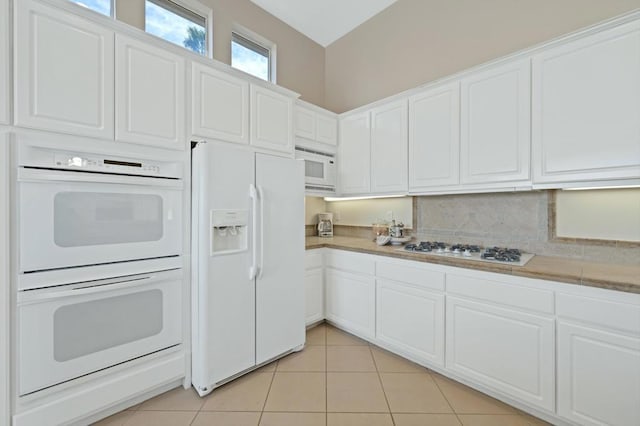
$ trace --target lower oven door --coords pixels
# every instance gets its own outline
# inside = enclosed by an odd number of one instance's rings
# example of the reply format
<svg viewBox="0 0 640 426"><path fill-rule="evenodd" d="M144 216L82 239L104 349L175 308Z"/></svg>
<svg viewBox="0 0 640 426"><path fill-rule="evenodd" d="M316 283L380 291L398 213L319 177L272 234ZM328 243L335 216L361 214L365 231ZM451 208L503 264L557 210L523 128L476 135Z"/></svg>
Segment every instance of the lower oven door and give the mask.
<svg viewBox="0 0 640 426"><path fill-rule="evenodd" d="M180 344L182 339L182 304L181 300L182 270L171 270L162 272L75 284L45 289L20 292L18 298L18 344L19 394L22 396L155 352Z"/></svg>

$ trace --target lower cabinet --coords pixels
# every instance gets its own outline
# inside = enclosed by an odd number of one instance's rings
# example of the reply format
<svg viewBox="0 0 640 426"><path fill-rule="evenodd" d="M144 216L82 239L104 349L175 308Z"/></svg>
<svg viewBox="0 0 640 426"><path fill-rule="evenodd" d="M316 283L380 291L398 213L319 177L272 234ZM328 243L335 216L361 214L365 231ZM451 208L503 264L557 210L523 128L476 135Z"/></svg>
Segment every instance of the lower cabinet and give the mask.
<svg viewBox="0 0 640 426"><path fill-rule="evenodd" d="M325 274L326 282L326 318L346 330L366 339L375 339L375 297L375 280L373 276L351 273L327 267Z"/></svg>
<svg viewBox="0 0 640 426"><path fill-rule="evenodd" d="M324 319L324 301L323 268L317 268L315 269L307 270L305 273L305 288L306 306L305 323L307 326L322 320Z"/></svg>
<svg viewBox="0 0 640 426"><path fill-rule="evenodd" d="M324 263L324 249L306 250L305 257L305 298L306 302L305 317L305 324L308 326L324 319L324 271L323 267Z"/></svg>
<svg viewBox="0 0 640 426"><path fill-rule="evenodd" d="M480 384L488 386L504 394L533 406L552 412L555 406L554 353L554 317L537 315L517 310L459 298L447 295L446 313L446 343L447 347L446 368L451 371L467 377Z"/></svg>
<svg viewBox="0 0 640 426"><path fill-rule="evenodd" d="M640 304L630 304L623 302L608 301L593 297L580 297L558 294L558 318L557 328L558 344L557 377L558 399L558 414L564 418L581 425L640 425ZM628 295L630 300L637 295Z"/></svg>
<svg viewBox="0 0 640 426"><path fill-rule="evenodd" d="M427 363L444 367L444 318L445 298L444 293L438 293L425 290L415 285L382 279L377 279L376 335L377 340L400 352Z"/></svg>

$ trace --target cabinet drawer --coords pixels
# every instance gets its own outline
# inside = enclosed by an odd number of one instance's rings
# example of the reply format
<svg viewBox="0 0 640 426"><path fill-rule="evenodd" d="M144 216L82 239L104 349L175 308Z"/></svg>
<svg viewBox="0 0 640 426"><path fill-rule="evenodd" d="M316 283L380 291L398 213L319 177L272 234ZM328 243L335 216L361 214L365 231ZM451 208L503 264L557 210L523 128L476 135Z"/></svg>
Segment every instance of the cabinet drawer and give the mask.
<svg viewBox="0 0 640 426"><path fill-rule="evenodd" d="M512 284L493 281L477 278L448 274L447 277L447 292L472 298L509 306L513 308L519 308L551 314L554 314L554 298L553 291L523 287Z"/></svg>
<svg viewBox="0 0 640 426"><path fill-rule="evenodd" d="M371 275L374 275L375 269L375 262L373 256L369 255L350 252L331 250L326 255L326 266L336 269L353 272Z"/></svg>
<svg viewBox="0 0 640 426"><path fill-rule="evenodd" d="M557 315L564 318L581 321L602 326L608 328L634 334L640 336L640 305L629 304L596 299L590 297L578 296L562 293L556 293L556 303Z"/></svg>
<svg viewBox="0 0 640 426"><path fill-rule="evenodd" d="M439 291L445 291L445 274L441 272L433 271L414 263L398 263L376 262L376 277L383 278L418 285L418 286Z"/></svg>
<svg viewBox="0 0 640 426"><path fill-rule="evenodd" d="M308 270L323 267L323 254L322 249L318 250L306 251L305 256L305 269Z"/></svg>

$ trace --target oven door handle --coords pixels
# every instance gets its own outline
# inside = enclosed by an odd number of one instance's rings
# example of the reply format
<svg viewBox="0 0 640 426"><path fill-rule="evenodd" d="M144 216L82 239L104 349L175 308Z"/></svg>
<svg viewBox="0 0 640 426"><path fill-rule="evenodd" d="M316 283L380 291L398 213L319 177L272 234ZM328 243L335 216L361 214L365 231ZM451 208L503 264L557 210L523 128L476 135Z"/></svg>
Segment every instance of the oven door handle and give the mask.
<svg viewBox="0 0 640 426"><path fill-rule="evenodd" d="M131 290L140 287L148 285L156 281L154 275L129 278L114 282L102 283L84 283L80 285L75 285L64 286L71 288L59 289L53 288L38 290L19 292L18 297L18 304L21 305L55 299L89 295L112 292L123 289Z"/></svg>
<svg viewBox="0 0 640 426"><path fill-rule="evenodd" d="M34 169L21 167L18 168L17 179L20 182L36 182L40 183L61 182L94 183L115 184L134 185L152 187L183 188L183 184L182 180L169 178L164 178L140 176L133 176L75 171L63 171L43 169Z"/></svg>

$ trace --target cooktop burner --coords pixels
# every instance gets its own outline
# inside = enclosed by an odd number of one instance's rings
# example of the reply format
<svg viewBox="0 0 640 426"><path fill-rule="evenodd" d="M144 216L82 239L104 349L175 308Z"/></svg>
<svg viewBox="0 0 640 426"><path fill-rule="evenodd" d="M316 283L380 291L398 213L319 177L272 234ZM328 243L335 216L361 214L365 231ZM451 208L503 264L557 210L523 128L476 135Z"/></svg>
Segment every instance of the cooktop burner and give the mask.
<svg viewBox="0 0 640 426"><path fill-rule="evenodd" d="M535 255L528 253L524 253L517 249L497 247L483 248L477 245L465 244L460 243L452 244L448 244L441 242L433 242L427 241L414 244L406 244L402 250L433 255L457 257L478 261L498 263L507 263L519 266L523 266Z"/></svg>

